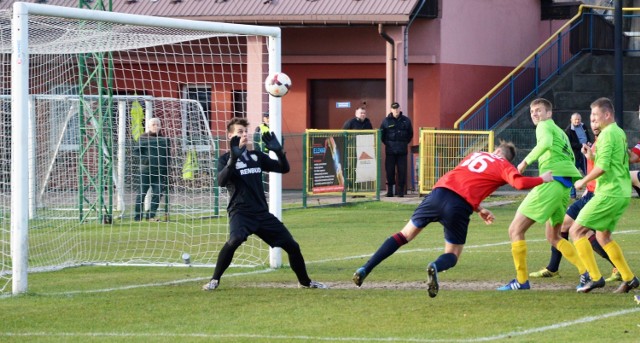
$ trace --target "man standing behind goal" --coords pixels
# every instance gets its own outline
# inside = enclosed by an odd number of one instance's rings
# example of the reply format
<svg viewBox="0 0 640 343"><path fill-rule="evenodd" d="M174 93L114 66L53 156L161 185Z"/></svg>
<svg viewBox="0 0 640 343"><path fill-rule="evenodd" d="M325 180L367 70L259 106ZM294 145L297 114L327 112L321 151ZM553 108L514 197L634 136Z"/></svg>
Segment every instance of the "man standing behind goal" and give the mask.
<svg viewBox="0 0 640 343"><path fill-rule="evenodd" d="M169 139L161 134L161 123L159 118L151 118L149 121L149 130L140 136L137 145L134 149L134 154L139 157L140 165L140 173L138 193L136 197L134 221L140 221L144 218L150 221L159 221L156 217L156 212L159 207L160 199L167 187L168 168L170 163L170 144ZM152 191L152 196L149 211L143 217L143 212L144 200L149 189Z"/></svg>
<svg viewBox="0 0 640 343"><path fill-rule="evenodd" d="M289 172L290 167L282 147L273 132L266 132L261 136L264 147L276 154L278 160L273 160L266 154L258 150L248 150L248 121L243 118L233 118L227 125L227 132L230 144L230 151L221 156L218 161L218 180L219 186L228 188L230 198L227 210L229 217L229 225L230 233L229 238L220 251L212 278L201 288L206 291L215 290L219 285L221 276L230 265L236 250L250 235L255 234L271 247L281 247L288 255L291 268L296 275L301 288L329 288L324 284L311 280L307 273L304 259L299 246L285 226L277 217L270 213L264 192L262 177L262 172L275 172L284 174Z"/></svg>

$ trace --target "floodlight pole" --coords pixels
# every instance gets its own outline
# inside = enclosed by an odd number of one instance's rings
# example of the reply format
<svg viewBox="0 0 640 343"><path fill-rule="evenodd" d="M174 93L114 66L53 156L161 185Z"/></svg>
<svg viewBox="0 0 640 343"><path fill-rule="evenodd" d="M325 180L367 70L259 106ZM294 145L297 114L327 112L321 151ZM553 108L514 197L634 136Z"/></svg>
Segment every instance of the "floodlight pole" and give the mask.
<svg viewBox="0 0 640 343"><path fill-rule="evenodd" d="M623 21L622 0L615 0L614 17L614 63L615 67L614 86L614 104L616 121L619 127L623 129L623 116L624 110L623 106L624 98L624 91L623 80L624 76L623 67Z"/></svg>
<svg viewBox="0 0 640 343"><path fill-rule="evenodd" d="M105 1L101 0L79 0L78 4L78 8L97 10L110 11L112 11L112 0Z"/></svg>
<svg viewBox="0 0 640 343"><path fill-rule="evenodd" d="M114 150L111 132L113 132L113 61L111 53L107 52L80 54L78 62L78 95L80 100L78 109L80 146L79 156L78 183L78 202L79 218L81 222L85 221L91 213L95 213L99 222L107 224L111 223L113 219L113 172ZM112 0L79 0L78 7L84 9L103 11L112 11ZM96 92L98 96L97 106L87 106L84 96ZM95 197L89 195L95 192ZM97 154L96 158L90 154ZM96 61L88 64L87 61Z"/></svg>

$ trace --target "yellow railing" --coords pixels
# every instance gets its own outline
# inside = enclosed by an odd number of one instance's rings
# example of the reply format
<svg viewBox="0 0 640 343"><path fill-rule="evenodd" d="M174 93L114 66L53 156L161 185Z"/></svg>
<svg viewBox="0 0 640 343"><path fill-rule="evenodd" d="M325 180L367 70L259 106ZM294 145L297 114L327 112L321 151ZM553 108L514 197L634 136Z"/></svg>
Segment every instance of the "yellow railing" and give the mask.
<svg viewBox="0 0 640 343"><path fill-rule="evenodd" d="M419 139L419 158L418 163L419 175L418 179L419 189L419 194L426 194L430 193L433 186L442 175L451 170L466 156L472 152L481 151L488 151L492 152L494 148L494 131L477 131L443 130L428 129L420 128Z"/></svg>
<svg viewBox="0 0 640 343"><path fill-rule="evenodd" d="M613 10L613 8L600 6L580 5L577 14L566 23L544 42L522 62L516 67L495 86L481 98L468 110L454 123L454 129L458 129L461 122L466 119L469 115L475 111L493 95L496 91L500 89L508 82L509 82L514 75L521 70L529 63L544 49L559 35L582 16L584 9L592 9ZM637 8L623 8L623 11L631 11L638 10Z"/></svg>

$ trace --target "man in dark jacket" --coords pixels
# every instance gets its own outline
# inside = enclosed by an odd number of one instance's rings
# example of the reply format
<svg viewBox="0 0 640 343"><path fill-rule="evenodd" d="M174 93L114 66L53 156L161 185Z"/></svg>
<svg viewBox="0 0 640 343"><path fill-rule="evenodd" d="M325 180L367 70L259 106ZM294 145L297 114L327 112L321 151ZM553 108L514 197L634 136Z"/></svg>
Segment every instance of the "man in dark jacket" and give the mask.
<svg viewBox="0 0 640 343"><path fill-rule="evenodd" d="M343 129L348 130L360 130L373 129L372 125L370 121L366 116L366 109L363 107L358 107L355 112L355 117L352 118L346 121L343 126Z"/></svg>
<svg viewBox="0 0 640 343"><path fill-rule="evenodd" d="M391 198L394 194L393 192L395 184L395 195L399 197L403 197L405 192L407 169L407 164L408 144L412 141L413 135L413 130L411 122L409 118L403 114L398 103L395 102L391 104L391 111L383 121L380 127L381 133L381 140L385 147L385 167L387 178L387 185L388 187L386 196ZM397 185L396 182L396 169L397 171Z"/></svg>
<svg viewBox="0 0 640 343"><path fill-rule="evenodd" d="M575 159L575 166L580 170L583 175L586 175L586 160L584 155L581 151L583 144L592 144L594 141L593 137L588 128L584 126L580 113L573 113L571 117L569 126L565 130L570 142ZM576 199L576 190L572 186L571 193L571 197Z"/></svg>
<svg viewBox="0 0 640 343"><path fill-rule="evenodd" d="M153 192L149 211L144 216L144 218L150 221L157 221L156 216L156 212L159 206L160 199L163 194L167 184L168 170L170 163L170 143L168 138L163 136L160 131L161 125L159 118L152 118L149 122L149 130L141 135L134 150L134 155L139 157L140 172L138 193L136 197L134 221L140 221L143 217L143 208L144 199L149 189Z"/></svg>
<svg viewBox="0 0 640 343"><path fill-rule="evenodd" d="M569 126L565 130L570 142L572 150L574 154L576 167L584 174L586 173L586 162L584 156L581 151L583 144L593 143L593 137L591 133L581 120L581 116L578 112L571 115L571 121Z"/></svg>

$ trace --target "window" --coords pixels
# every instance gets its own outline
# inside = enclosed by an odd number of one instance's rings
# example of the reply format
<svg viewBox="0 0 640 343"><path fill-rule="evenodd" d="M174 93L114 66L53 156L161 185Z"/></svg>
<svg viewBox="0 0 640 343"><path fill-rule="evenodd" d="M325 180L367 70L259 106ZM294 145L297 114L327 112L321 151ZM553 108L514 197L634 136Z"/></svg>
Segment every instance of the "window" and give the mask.
<svg viewBox="0 0 640 343"><path fill-rule="evenodd" d="M243 90L233 90L233 116L236 117L247 118L247 112L246 108L247 102L246 100L247 96L247 91Z"/></svg>

